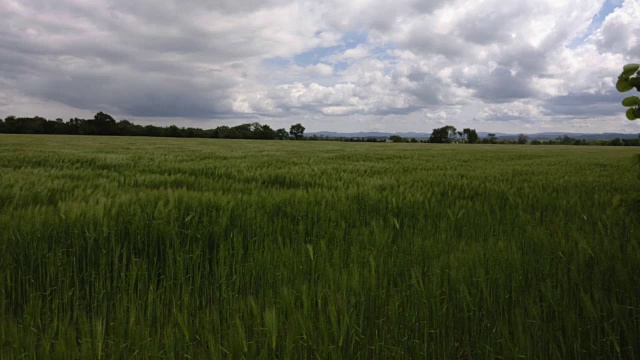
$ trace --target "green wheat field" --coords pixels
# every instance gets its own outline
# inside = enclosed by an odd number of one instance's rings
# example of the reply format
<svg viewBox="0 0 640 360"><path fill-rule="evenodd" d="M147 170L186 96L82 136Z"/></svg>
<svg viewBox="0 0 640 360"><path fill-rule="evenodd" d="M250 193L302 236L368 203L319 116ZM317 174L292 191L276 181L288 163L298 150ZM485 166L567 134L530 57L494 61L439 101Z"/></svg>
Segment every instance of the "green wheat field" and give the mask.
<svg viewBox="0 0 640 360"><path fill-rule="evenodd" d="M0 357L4 359L89 359L184 358L201 359L640 359L640 212L637 200L640 184L636 147L386 144L326 142L1 135L0 140Z"/></svg>

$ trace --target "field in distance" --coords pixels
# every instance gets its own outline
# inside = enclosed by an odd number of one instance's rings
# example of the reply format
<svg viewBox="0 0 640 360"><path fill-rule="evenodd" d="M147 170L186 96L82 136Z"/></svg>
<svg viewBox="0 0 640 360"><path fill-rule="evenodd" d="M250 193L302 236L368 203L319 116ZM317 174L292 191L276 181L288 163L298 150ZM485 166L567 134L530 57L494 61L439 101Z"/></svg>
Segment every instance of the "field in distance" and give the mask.
<svg viewBox="0 0 640 360"><path fill-rule="evenodd" d="M638 148L614 147L405 144L102 137L0 135L0 353L3 358L138 358L155 357L300 359L479 358L583 358L630 359L640 353L640 215L632 199L639 191L638 167L632 160Z"/></svg>

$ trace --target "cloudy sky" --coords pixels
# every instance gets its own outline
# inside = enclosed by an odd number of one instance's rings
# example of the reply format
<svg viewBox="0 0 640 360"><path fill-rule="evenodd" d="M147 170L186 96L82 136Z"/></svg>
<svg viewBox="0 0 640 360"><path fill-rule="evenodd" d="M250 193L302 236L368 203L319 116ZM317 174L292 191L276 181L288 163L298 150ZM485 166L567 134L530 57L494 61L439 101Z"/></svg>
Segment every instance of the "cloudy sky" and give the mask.
<svg viewBox="0 0 640 360"><path fill-rule="evenodd" d="M211 127L257 121L281 128L300 121L310 131L427 131L445 124L501 132L573 131L578 132L640 132L640 123L626 120L614 83L624 63L640 61L640 0L315 0L0 0L0 115L40 115L48 118L91 117L97 110L145 124Z"/></svg>

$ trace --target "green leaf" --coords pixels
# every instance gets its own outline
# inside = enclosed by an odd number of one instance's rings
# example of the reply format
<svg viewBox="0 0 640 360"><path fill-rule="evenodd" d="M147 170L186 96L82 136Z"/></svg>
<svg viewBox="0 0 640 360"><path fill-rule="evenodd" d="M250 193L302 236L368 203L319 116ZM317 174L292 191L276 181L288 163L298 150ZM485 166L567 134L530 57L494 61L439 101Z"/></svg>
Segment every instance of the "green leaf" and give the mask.
<svg viewBox="0 0 640 360"><path fill-rule="evenodd" d="M626 115L629 120L637 120L636 113L635 109L631 108L627 110Z"/></svg>
<svg viewBox="0 0 640 360"><path fill-rule="evenodd" d="M620 92L626 92L634 88L631 86L627 80L623 78L619 78L616 84L616 89Z"/></svg>
<svg viewBox="0 0 640 360"><path fill-rule="evenodd" d="M622 105L626 107L634 107L632 106L640 105L640 98L636 96L631 96L626 98L622 101Z"/></svg>
<svg viewBox="0 0 640 360"><path fill-rule="evenodd" d="M640 70L640 64L628 64L624 66L623 71L623 75L628 76L626 77L633 75L639 68Z"/></svg>

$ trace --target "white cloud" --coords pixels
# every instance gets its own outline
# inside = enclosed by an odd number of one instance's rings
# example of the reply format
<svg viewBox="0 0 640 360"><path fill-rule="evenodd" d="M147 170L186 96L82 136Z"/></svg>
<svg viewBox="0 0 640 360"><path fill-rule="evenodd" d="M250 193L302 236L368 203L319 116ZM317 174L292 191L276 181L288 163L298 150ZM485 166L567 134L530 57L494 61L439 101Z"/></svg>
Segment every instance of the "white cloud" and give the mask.
<svg viewBox="0 0 640 360"><path fill-rule="evenodd" d="M318 77L333 75L333 67L330 65L322 63L313 65L309 65L304 67L294 65L291 70L298 75L305 76L305 75L312 76L320 76Z"/></svg>
<svg viewBox="0 0 640 360"><path fill-rule="evenodd" d="M593 35L591 39L597 46L599 50L613 53L635 55L636 59L640 56L640 24L638 20L640 12L640 2L636 0L626 0L620 8L618 8L606 18L601 27Z"/></svg>
<svg viewBox="0 0 640 360"><path fill-rule="evenodd" d="M326 57L326 61L333 63L345 62L352 63L355 61L363 59L371 56L371 50L369 45L362 43L364 44L358 44L356 47L347 49L345 51Z"/></svg>

